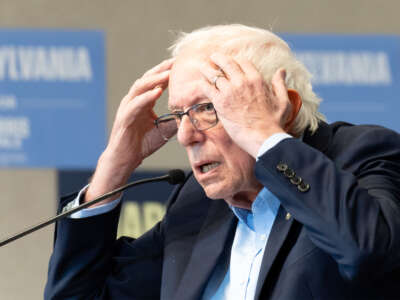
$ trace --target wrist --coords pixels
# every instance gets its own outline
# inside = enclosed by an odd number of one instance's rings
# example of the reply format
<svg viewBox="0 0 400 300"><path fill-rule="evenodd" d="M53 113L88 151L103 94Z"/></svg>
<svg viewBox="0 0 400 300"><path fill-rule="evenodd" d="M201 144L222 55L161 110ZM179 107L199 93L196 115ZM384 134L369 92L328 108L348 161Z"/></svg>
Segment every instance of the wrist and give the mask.
<svg viewBox="0 0 400 300"><path fill-rule="evenodd" d="M260 149L266 140L278 134L284 134L286 133L283 129L279 128L271 129L270 127L269 129L262 131L258 131L251 134L248 134L248 139L246 143L245 142L245 146L244 150L248 152L251 156L257 159Z"/></svg>
<svg viewBox="0 0 400 300"><path fill-rule="evenodd" d="M111 156L105 151L100 157L94 174L91 181L88 189L85 194L84 202L90 201L102 195L120 187L124 185L128 180L133 171L139 164L130 164L124 163L116 159ZM110 202L115 199L121 196L118 194L95 205L95 206Z"/></svg>
<svg viewBox="0 0 400 300"><path fill-rule="evenodd" d="M259 148L257 156L257 160L258 160L260 156L261 156L274 147L283 140L289 138L293 138L293 136L285 132L286 133L276 133L272 135L264 141L260 148Z"/></svg>

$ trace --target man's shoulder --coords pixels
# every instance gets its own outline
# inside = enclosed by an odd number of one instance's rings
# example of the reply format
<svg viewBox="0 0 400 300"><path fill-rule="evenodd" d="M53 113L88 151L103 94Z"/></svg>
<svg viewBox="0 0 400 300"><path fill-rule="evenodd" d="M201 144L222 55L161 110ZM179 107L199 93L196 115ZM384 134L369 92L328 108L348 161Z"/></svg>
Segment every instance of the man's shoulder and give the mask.
<svg viewBox="0 0 400 300"><path fill-rule="evenodd" d="M330 124L327 124L331 129L334 137L338 138L345 137L355 137L366 134L376 134L381 135L381 134L390 136L399 137L399 133L393 130L380 125L370 124L358 124L358 125L342 121L338 121Z"/></svg>
<svg viewBox="0 0 400 300"><path fill-rule="evenodd" d="M367 147L369 146L374 147L400 147L400 135L396 131L379 125L365 124L357 125L345 122L336 122L328 125L331 129L332 134L331 141L333 146L346 148L351 147L360 147L358 146Z"/></svg>
<svg viewBox="0 0 400 300"><path fill-rule="evenodd" d="M333 159L341 166L350 166L354 169L364 166L373 160L376 161L378 160L393 161L400 159L400 135L393 130L377 125L364 124L362 125L356 125L344 122L336 122L328 125L331 131L331 135L328 149L325 153Z"/></svg>
<svg viewBox="0 0 400 300"><path fill-rule="evenodd" d="M303 136L303 141L307 144L324 153L332 158L337 157L341 153L349 151L352 152L357 152L363 148L370 151L371 146L373 148L376 146L388 148L396 148L400 149L400 136L397 132L379 125L356 125L346 122L337 122L329 124L321 121L317 130L313 133L306 131Z"/></svg>

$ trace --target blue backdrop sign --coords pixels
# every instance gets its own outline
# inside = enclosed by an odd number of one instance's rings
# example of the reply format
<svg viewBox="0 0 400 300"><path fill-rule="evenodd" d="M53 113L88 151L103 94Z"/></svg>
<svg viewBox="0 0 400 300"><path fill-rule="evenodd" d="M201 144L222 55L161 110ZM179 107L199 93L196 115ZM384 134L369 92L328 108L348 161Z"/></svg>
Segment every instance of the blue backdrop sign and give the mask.
<svg viewBox="0 0 400 300"><path fill-rule="evenodd" d="M92 168L105 145L106 124L105 119L105 57L103 33L98 31L24 30L0 30L0 166L15 167Z"/></svg>
<svg viewBox="0 0 400 300"><path fill-rule="evenodd" d="M283 34L282 37L287 40L299 59L303 62L313 75L313 88L322 99L321 110L327 117L329 121L341 120L355 123L380 124L400 132L400 121L398 115L400 107L400 37L396 36L374 35L326 35L304 34Z"/></svg>

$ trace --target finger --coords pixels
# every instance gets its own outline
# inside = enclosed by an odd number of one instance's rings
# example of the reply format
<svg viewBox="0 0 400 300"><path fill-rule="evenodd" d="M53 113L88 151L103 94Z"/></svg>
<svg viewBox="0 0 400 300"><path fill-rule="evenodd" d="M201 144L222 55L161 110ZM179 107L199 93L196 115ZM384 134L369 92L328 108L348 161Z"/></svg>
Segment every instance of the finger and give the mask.
<svg viewBox="0 0 400 300"><path fill-rule="evenodd" d="M285 102L289 101L288 96L288 94L285 81L286 75L286 71L283 69L278 69L275 73L272 78L271 85L272 83L272 88L279 102Z"/></svg>
<svg viewBox="0 0 400 300"><path fill-rule="evenodd" d="M291 109L291 103L289 99L288 93L285 82L286 75L286 71L283 69L278 69L273 76L272 81L272 88L275 94L277 109L281 114L281 122L283 125L286 121L290 113Z"/></svg>
<svg viewBox="0 0 400 300"><path fill-rule="evenodd" d="M206 79L204 80L202 80L199 84L200 89L204 96L212 102L219 98L220 94L219 90L211 83ZM222 78L221 76L219 79L218 77L218 83Z"/></svg>
<svg viewBox="0 0 400 300"><path fill-rule="evenodd" d="M208 62L202 62L200 65L199 70L205 78L210 84L213 84L213 81L216 76L224 76L223 71L214 67Z"/></svg>
<svg viewBox="0 0 400 300"><path fill-rule="evenodd" d="M149 70L145 72L143 76L147 76L153 74L162 72L168 70L170 70L175 60L175 58L171 58L166 60L165 60L159 64Z"/></svg>
<svg viewBox="0 0 400 300"><path fill-rule="evenodd" d="M166 87L168 83L170 71L168 70L167 70L160 73L150 74L152 75L145 76L137 80L132 86L128 93L131 98L132 98L141 94L149 90L151 90L158 86L162 88Z"/></svg>
<svg viewBox="0 0 400 300"><path fill-rule="evenodd" d="M252 62L247 59L243 58L237 58L236 60L238 64L242 70L245 75L249 80L253 80L262 79L260 72L258 71Z"/></svg>
<svg viewBox="0 0 400 300"><path fill-rule="evenodd" d="M223 92L227 91L230 87L230 83L228 79L224 76L220 75L218 75L214 77L212 81L212 84L216 90Z"/></svg>
<svg viewBox="0 0 400 300"><path fill-rule="evenodd" d="M127 105L126 109L129 110L138 109L142 109L147 107L152 109L154 106L156 101L161 95L163 91L164 90L160 87L156 87L156 88L147 91L136 97L135 97L134 101L130 101Z"/></svg>
<svg viewBox="0 0 400 300"><path fill-rule="evenodd" d="M209 64L207 63L203 63L200 67L200 71L203 75L205 79L206 82L210 85L213 90L214 88L214 92L218 92L219 89L218 84L221 80L223 80L227 81L226 77L224 76L222 71L216 69Z"/></svg>
<svg viewBox="0 0 400 300"><path fill-rule="evenodd" d="M223 55L219 53L215 53L210 56L211 61L217 65L224 73L226 76L226 78L233 82L238 82L243 76L243 71L234 59L230 57Z"/></svg>
<svg viewBox="0 0 400 300"><path fill-rule="evenodd" d="M111 136L114 136L114 132L119 126L114 125L117 124L125 124L124 127L129 126L135 123L135 121L142 119L140 122L135 124L140 124L147 128L157 116L155 114L153 110L156 101L162 93L162 88L156 88L156 89L148 91L137 97L136 97L134 101L127 102L125 106L120 106L118 110L116 119L112 130Z"/></svg>
<svg viewBox="0 0 400 300"><path fill-rule="evenodd" d="M124 107L121 113L126 116L133 121L134 119L139 118L141 114L145 113L146 114L153 109L156 103L157 99L159 99L162 93L162 88L156 88L146 92L138 96L132 101L128 102ZM155 119L156 115L154 114L153 118Z"/></svg>

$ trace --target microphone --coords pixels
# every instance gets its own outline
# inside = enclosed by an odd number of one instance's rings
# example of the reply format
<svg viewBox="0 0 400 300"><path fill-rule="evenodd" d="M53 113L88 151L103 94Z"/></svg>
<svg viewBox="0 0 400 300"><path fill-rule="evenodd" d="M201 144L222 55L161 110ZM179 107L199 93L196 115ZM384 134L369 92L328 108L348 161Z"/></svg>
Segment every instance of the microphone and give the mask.
<svg viewBox="0 0 400 300"><path fill-rule="evenodd" d="M185 179L185 174L182 170L178 169L172 169L174 170L170 170L167 175L168 177L165 179L172 185L174 185L182 183Z"/></svg>
<svg viewBox="0 0 400 300"><path fill-rule="evenodd" d="M182 170L178 169L173 169L168 172L168 174L162 176L144 179L132 182L125 185L112 191L80 205L79 206L61 213L41 223L31 227L19 233L0 241L0 247L1 247L11 242L40 229L57 221L74 213L90 206L125 190L134 186L146 183L153 182L166 181L171 184L175 185L183 182L185 178L185 174Z"/></svg>

